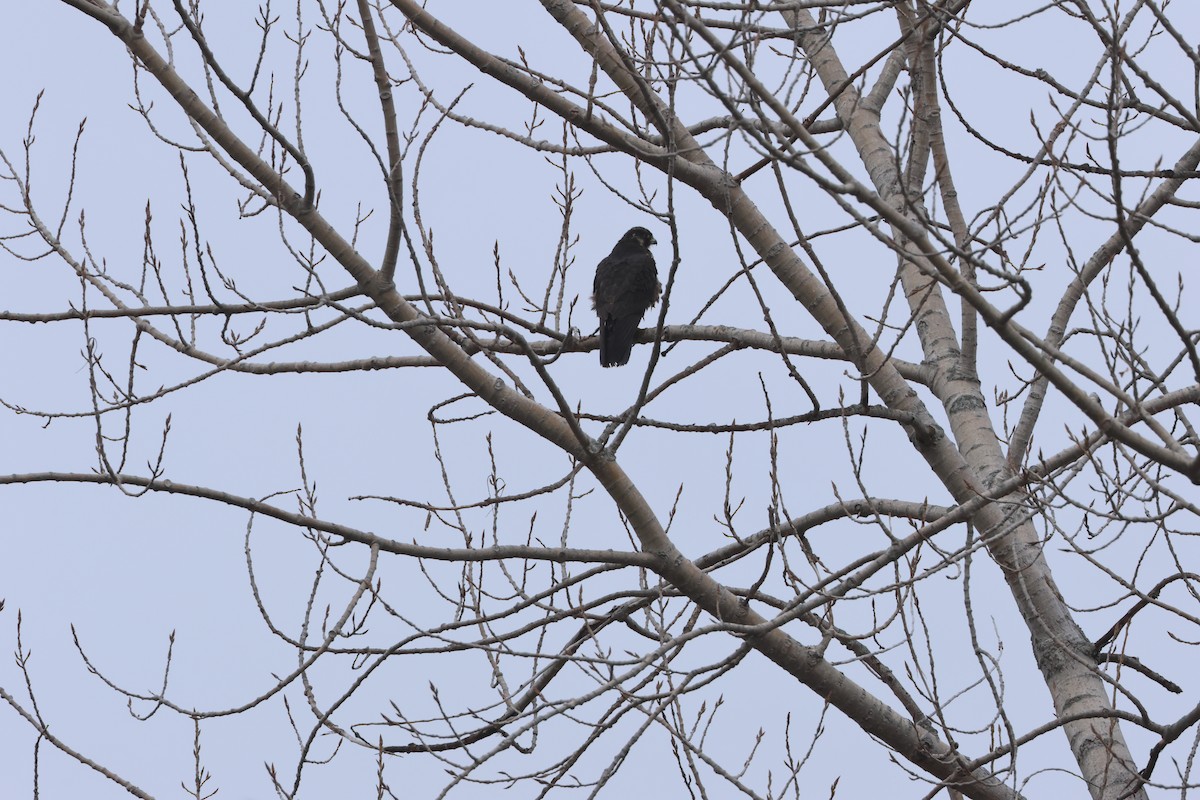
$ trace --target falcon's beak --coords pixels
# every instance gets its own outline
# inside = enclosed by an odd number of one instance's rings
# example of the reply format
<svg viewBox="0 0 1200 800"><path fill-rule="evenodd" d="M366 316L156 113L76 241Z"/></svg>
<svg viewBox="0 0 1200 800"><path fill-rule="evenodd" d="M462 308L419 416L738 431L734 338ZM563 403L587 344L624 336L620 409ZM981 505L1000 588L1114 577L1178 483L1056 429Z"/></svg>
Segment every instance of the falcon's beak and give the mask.
<svg viewBox="0 0 1200 800"><path fill-rule="evenodd" d="M651 234L650 239L650 245L657 245L657 242L655 238Z"/></svg>

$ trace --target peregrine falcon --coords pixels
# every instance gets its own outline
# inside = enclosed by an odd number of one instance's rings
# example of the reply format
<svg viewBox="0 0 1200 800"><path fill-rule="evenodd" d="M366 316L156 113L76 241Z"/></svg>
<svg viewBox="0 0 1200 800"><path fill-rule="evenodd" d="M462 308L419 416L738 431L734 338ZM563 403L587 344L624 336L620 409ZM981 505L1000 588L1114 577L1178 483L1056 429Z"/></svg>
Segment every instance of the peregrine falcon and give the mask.
<svg viewBox="0 0 1200 800"><path fill-rule="evenodd" d="M658 242L646 228L633 227L622 236L609 255L600 261L596 269L593 291L593 306L600 320L599 349L600 362L603 367L620 366L628 362L639 324L647 310L658 302L662 288L658 278L654 259L648 248Z"/></svg>

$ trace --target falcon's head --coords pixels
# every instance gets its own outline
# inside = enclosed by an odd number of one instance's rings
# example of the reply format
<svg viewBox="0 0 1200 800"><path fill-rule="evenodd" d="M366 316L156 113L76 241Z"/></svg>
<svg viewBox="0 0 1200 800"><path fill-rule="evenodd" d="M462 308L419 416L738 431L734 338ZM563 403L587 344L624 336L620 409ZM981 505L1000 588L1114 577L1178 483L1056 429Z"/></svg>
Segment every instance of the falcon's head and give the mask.
<svg viewBox="0 0 1200 800"><path fill-rule="evenodd" d="M635 243L644 248L648 248L657 243L652 233L648 230L642 227L633 227L626 232L622 238L625 241Z"/></svg>

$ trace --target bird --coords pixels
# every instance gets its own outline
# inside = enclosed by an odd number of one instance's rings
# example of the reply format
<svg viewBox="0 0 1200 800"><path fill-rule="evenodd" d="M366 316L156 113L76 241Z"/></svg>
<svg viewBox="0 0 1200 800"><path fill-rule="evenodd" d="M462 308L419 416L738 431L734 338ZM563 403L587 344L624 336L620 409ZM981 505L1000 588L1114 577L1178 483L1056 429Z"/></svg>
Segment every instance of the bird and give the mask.
<svg viewBox="0 0 1200 800"><path fill-rule="evenodd" d="M600 322L599 335L599 356L602 367L622 366L628 362L639 325L647 310L658 302L662 288L658 278L655 261L648 247L657 243L651 232L644 227L632 227L620 238L609 255L599 261L594 278L592 303Z"/></svg>

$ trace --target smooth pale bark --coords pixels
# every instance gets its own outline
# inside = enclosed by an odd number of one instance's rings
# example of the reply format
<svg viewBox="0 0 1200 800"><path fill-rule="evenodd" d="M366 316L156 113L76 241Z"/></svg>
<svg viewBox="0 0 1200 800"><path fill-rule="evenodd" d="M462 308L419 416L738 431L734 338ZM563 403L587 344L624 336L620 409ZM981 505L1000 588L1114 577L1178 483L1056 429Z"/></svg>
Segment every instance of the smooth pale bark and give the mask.
<svg viewBox="0 0 1200 800"><path fill-rule="evenodd" d="M1083 719L1063 725L1073 753L1093 798L1109 800L1145 796L1144 790L1129 791L1141 782L1117 720L1103 718L1113 712L1109 689L1097 670L1091 643L1075 621L1043 556L1043 543L1031 520L1024 491L1004 495L975 517L1030 632L1033 651L1059 716L1094 713L1097 719ZM957 446L979 482L988 490L1013 476L989 414L974 364L964 362L943 294L921 266L918 252L902 266L901 276L917 325L926 364L936 370L930 387L946 411ZM851 86L835 101L840 120L855 143L880 197L899 211L910 207L895 167L896 156L880 130L877 115L859 106L857 92ZM799 39L827 90L842 86L847 74L806 11L786 12L792 27L807 31Z"/></svg>

